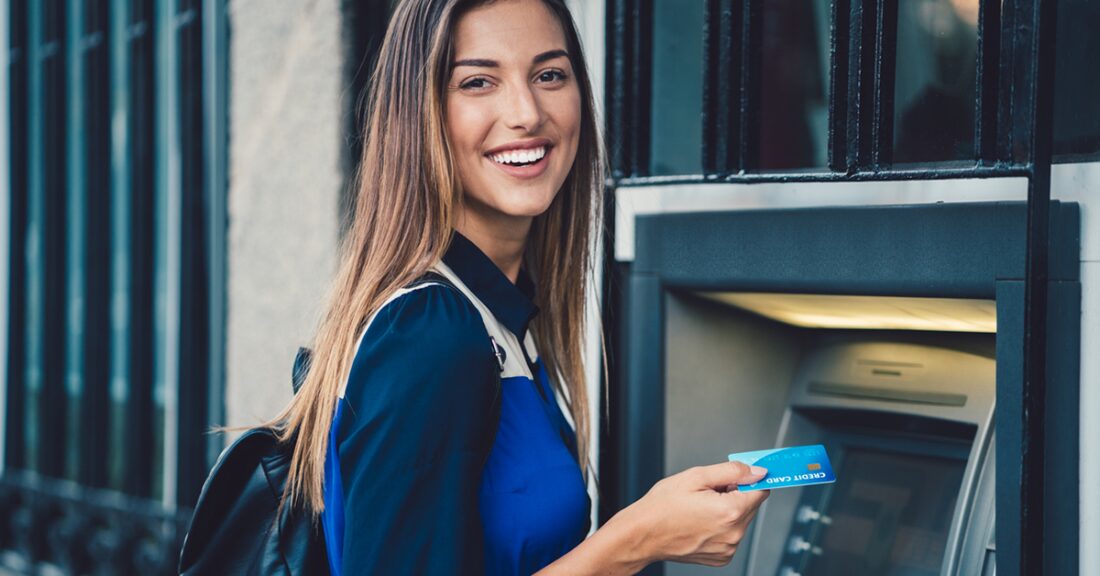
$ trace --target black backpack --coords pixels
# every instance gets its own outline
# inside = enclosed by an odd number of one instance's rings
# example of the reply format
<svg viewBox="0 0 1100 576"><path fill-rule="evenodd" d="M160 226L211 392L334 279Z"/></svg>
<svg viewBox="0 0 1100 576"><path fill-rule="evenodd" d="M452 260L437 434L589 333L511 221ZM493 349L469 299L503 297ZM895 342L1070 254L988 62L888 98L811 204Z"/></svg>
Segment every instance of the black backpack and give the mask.
<svg viewBox="0 0 1100 576"><path fill-rule="evenodd" d="M275 518L286 481L294 442L280 443L271 428L253 428L246 432L224 451L210 473L202 489L180 554L179 573L183 575L274 575L327 574L329 570L323 535L320 526L307 511L285 507L277 523ZM300 349L294 365L293 385L296 393L308 369L309 350Z"/></svg>

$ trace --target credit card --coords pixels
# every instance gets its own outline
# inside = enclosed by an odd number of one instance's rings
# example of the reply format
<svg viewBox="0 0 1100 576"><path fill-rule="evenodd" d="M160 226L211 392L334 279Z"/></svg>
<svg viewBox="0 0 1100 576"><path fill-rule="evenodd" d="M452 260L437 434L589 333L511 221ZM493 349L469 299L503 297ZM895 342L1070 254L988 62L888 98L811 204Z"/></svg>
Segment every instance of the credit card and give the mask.
<svg viewBox="0 0 1100 576"><path fill-rule="evenodd" d="M808 445L730 454L728 459L752 466L759 466L767 469L768 473L762 480L752 484L739 485L739 491L749 491L792 487L831 483L837 481L827 454L823 445Z"/></svg>

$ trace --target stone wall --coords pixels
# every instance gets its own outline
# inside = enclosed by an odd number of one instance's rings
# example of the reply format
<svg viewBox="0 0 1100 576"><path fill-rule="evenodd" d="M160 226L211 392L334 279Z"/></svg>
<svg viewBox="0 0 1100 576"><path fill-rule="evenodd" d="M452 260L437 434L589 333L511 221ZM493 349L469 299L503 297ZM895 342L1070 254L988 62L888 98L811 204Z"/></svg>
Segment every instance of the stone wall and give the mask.
<svg viewBox="0 0 1100 576"><path fill-rule="evenodd" d="M231 0L229 4L229 115L228 262L226 389L225 394L227 425L250 425L272 416L289 401L291 365L297 347L308 344L317 322L320 304L336 266L338 229L338 202L345 175L341 157L344 138L345 59L339 0Z"/></svg>

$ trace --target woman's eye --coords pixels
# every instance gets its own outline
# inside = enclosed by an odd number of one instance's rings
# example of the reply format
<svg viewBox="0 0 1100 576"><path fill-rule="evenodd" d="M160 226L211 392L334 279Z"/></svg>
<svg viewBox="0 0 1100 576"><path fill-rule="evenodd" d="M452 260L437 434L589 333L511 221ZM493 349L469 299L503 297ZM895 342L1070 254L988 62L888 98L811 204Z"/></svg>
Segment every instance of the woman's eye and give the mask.
<svg viewBox="0 0 1100 576"><path fill-rule="evenodd" d="M476 90L485 88L489 86L489 84L487 80L483 78L474 78L466 81L461 84L459 88L466 89L471 89Z"/></svg>
<svg viewBox="0 0 1100 576"><path fill-rule="evenodd" d="M566 75L561 70L548 70L543 72L538 77L539 82L558 82L566 80Z"/></svg>

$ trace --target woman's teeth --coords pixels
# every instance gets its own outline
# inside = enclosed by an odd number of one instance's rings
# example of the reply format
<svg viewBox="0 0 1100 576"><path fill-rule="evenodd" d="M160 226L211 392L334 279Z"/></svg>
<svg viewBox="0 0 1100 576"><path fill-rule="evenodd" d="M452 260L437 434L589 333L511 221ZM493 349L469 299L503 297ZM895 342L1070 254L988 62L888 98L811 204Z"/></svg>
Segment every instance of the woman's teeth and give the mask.
<svg viewBox="0 0 1100 576"><path fill-rule="evenodd" d="M537 148L524 150L513 150L490 155L490 158L497 163L514 165L529 164L541 160L546 154L546 146Z"/></svg>

